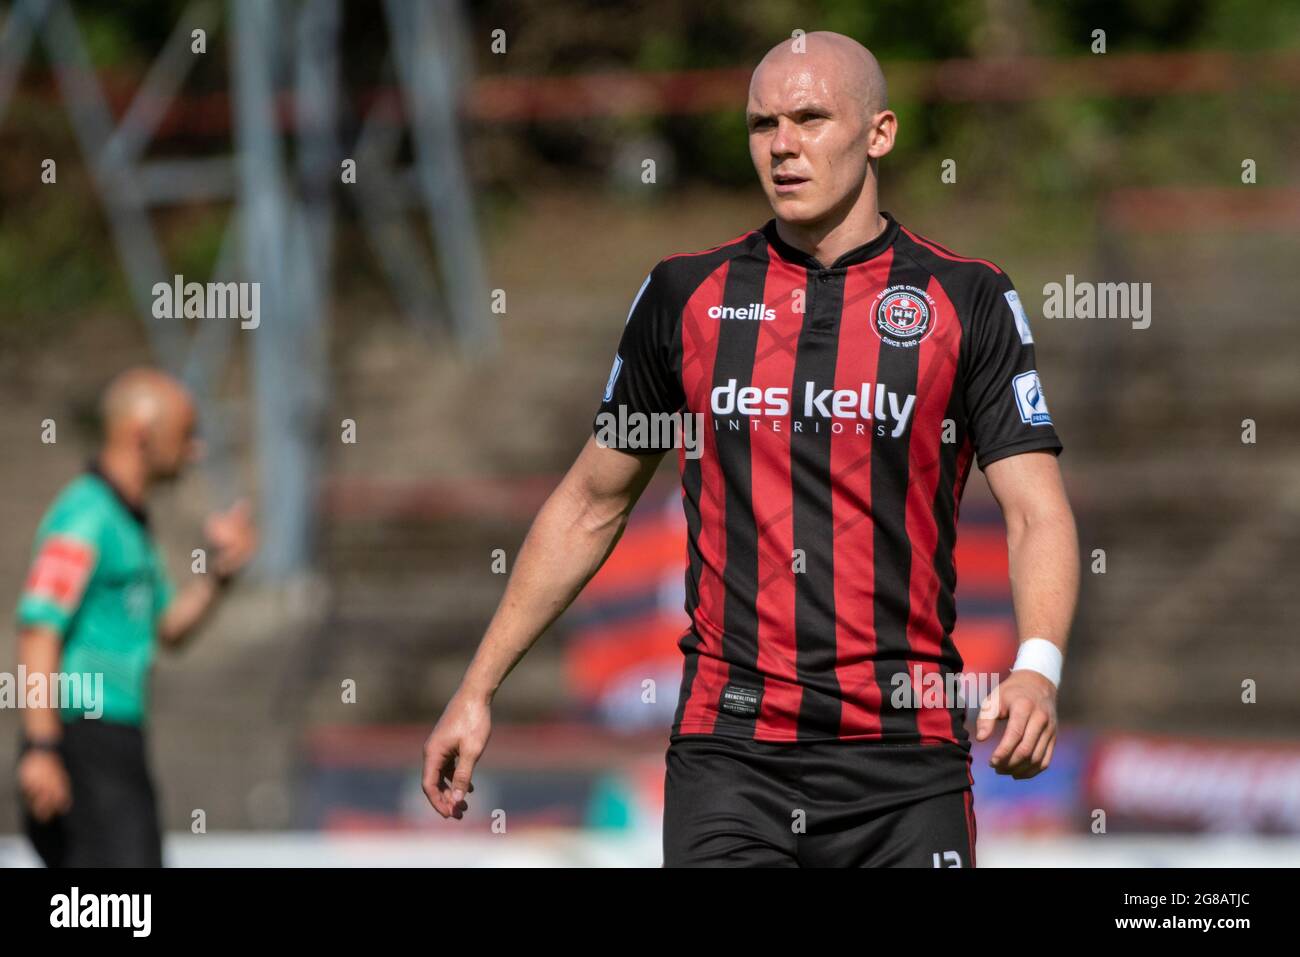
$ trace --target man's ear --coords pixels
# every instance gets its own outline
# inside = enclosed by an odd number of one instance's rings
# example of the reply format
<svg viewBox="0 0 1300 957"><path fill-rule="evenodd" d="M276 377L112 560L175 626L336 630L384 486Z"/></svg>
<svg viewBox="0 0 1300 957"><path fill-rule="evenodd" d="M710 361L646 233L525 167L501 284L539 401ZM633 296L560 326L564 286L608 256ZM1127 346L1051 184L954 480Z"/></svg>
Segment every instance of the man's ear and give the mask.
<svg viewBox="0 0 1300 957"><path fill-rule="evenodd" d="M148 463L152 463L153 459L152 453L155 443L156 427L138 420L130 424L130 436L132 444Z"/></svg>
<svg viewBox="0 0 1300 957"><path fill-rule="evenodd" d="M888 154L893 148L897 130L897 119L896 114L889 110L883 110L872 118L871 128L868 147L868 154L873 160L878 159Z"/></svg>

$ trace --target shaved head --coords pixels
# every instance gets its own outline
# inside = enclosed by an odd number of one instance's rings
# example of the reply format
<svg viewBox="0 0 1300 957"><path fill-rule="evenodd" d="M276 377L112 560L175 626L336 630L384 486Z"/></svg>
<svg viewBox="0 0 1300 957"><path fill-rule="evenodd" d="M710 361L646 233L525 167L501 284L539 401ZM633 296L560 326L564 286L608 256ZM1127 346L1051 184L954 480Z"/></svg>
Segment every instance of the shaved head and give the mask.
<svg viewBox="0 0 1300 957"><path fill-rule="evenodd" d="M817 31L775 45L760 61L751 78L751 95L764 70L776 71L785 78L797 71L806 71L826 93L859 103L863 118L868 119L888 107L887 88L883 71L873 54L859 42L845 35L828 31Z"/></svg>
<svg viewBox="0 0 1300 957"><path fill-rule="evenodd" d="M196 422L196 409L192 396L183 384L172 376L153 368L139 367L125 371L114 378L103 394L101 409L106 450L141 456L147 472L155 478L175 478L192 455L193 435Z"/></svg>
<svg viewBox="0 0 1300 957"><path fill-rule="evenodd" d="M154 425L173 407L193 404L188 391L177 379L152 368L140 367L125 371L112 380L103 395L101 409L106 433L111 434L115 427L121 423L132 422Z"/></svg>
<svg viewBox="0 0 1300 957"><path fill-rule="evenodd" d="M859 42L841 34L816 30L777 44L763 57L751 75L746 113L751 159L785 239L805 250L831 255L864 242L884 227L877 208L877 160L892 150L898 119L889 109L885 77L875 57Z"/></svg>

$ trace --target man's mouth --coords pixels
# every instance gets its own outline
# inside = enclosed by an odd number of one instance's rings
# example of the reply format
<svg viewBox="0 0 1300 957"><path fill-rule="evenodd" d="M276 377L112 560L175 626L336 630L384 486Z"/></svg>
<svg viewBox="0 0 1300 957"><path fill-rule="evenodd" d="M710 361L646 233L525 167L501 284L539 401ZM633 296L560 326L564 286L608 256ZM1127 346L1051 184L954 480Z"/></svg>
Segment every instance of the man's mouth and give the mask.
<svg viewBox="0 0 1300 957"><path fill-rule="evenodd" d="M808 180L805 178L794 174L782 173L773 173L773 181L775 189L778 194L784 194L794 191Z"/></svg>

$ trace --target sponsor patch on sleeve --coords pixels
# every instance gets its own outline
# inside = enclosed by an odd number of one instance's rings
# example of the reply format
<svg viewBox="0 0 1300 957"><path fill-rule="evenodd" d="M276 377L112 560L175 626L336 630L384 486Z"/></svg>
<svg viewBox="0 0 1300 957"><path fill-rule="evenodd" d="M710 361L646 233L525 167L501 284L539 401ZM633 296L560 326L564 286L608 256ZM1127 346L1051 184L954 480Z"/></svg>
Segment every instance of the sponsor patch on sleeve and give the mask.
<svg viewBox="0 0 1300 957"><path fill-rule="evenodd" d="M1033 425L1051 425L1052 422L1036 369L1015 376L1012 380L1013 392L1019 413L1023 422Z"/></svg>
<svg viewBox="0 0 1300 957"><path fill-rule="evenodd" d="M1013 289L1004 293L1013 315L1022 344L1033 344L1033 340L1028 319L1017 292Z"/></svg>
<svg viewBox="0 0 1300 957"><path fill-rule="evenodd" d="M80 540L66 536L53 535L44 542L31 568L24 589L26 596L51 602L67 613L74 611L80 602L95 566L95 551L91 546Z"/></svg>
<svg viewBox="0 0 1300 957"><path fill-rule="evenodd" d="M612 398L615 385L623 365L623 361L620 355L616 354L603 396L604 401L608 402Z"/></svg>

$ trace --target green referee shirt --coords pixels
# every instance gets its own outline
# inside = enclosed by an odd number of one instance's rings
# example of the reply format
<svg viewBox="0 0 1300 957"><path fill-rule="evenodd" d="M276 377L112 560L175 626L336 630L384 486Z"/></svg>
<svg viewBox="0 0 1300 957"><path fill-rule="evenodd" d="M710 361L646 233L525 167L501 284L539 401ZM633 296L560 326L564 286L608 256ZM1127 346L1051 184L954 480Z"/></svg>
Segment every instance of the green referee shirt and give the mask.
<svg viewBox="0 0 1300 957"><path fill-rule="evenodd" d="M62 490L41 521L36 537L31 570L17 608L18 627L47 627L60 634L64 647L59 669L66 674L103 674L102 720L137 725L143 724L147 711L149 675L155 653L157 623L173 597L173 590L151 539L145 513L127 502L94 465ZM64 701L61 716L66 723L93 709L83 700L81 708Z"/></svg>

